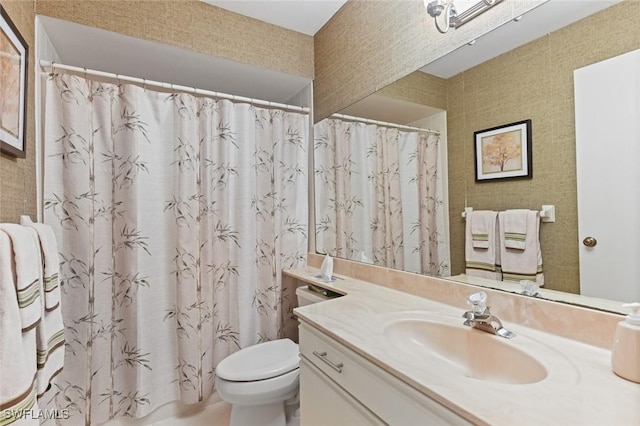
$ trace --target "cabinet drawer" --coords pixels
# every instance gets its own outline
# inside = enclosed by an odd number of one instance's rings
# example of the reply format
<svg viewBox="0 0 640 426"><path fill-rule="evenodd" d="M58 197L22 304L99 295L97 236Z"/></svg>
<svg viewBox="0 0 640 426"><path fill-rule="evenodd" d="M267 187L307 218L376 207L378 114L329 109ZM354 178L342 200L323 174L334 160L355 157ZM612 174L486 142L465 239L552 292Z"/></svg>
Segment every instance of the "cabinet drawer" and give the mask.
<svg viewBox="0 0 640 426"><path fill-rule="evenodd" d="M391 425L409 425L418 424L441 425L471 425L467 421L452 411L426 396L308 324L300 322L300 352L302 356L335 382L343 389L385 422ZM300 392L306 391L302 387Z"/></svg>
<svg viewBox="0 0 640 426"><path fill-rule="evenodd" d="M301 426L381 426L386 425L371 412L332 380L303 357L300 363L300 380Z"/></svg>

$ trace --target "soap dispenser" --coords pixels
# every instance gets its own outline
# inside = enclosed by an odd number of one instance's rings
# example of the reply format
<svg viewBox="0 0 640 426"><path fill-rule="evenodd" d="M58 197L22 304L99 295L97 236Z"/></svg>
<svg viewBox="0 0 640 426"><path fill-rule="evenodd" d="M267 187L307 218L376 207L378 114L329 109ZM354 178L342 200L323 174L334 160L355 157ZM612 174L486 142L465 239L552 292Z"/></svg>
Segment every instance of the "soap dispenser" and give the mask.
<svg viewBox="0 0 640 426"><path fill-rule="evenodd" d="M633 382L640 383L640 303L629 303L621 306L631 308L631 314L627 315L624 321L619 322L616 329L612 351L611 361L613 370L617 375Z"/></svg>

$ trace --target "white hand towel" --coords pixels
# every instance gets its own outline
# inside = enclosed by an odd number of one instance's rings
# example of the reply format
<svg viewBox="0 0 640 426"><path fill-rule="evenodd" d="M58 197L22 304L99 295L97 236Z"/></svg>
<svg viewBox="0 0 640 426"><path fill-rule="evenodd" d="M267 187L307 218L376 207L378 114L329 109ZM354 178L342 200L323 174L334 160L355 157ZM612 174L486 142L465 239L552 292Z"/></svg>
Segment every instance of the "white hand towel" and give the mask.
<svg viewBox="0 0 640 426"><path fill-rule="evenodd" d="M544 277L543 273L541 248L539 238L539 227L540 223L539 212L530 210L527 214L527 231L525 241L525 247L523 250L504 247L504 224L505 212L500 212L498 218L500 233L500 251L503 280L519 282L522 280L529 280L534 281L540 286L544 286Z"/></svg>
<svg viewBox="0 0 640 426"><path fill-rule="evenodd" d="M37 364L37 395L39 399L46 391L53 380L63 370L64 356L64 328L58 294L55 298L58 302L50 309L45 308L46 303L41 305L42 319L36 328ZM26 228L29 234L38 247L34 257L38 263L38 269L41 275L40 286L42 295L41 300L46 300L43 273L45 262L39 247L45 248L39 237L38 227L46 232L48 226L38 223L39 227L31 226ZM47 244L53 244L55 251L55 260L49 252L49 261L58 263L57 250L54 237L52 241L48 239ZM51 292L59 292L57 285ZM54 236L52 232L47 237Z"/></svg>
<svg viewBox="0 0 640 426"><path fill-rule="evenodd" d="M35 229L38 235L38 243L42 251L43 259L44 284L45 300L45 310L49 312L57 308L60 301L59 276L59 265L58 248L54 232L52 228L45 224L32 222L23 219L21 222L22 225Z"/></svg>
<svg viewBox="0 0 640 426"><path fill-rule="evenodd" d="M500 268L500 261L498 243L497 212L489 211L472 211L467 214L467 220L465 230L465 256L466 268L465 273L469 275L498 280L502 279ZM475 247L473 243L472 224L477 216L487 223L487 247L483 248Z"/></svg>
<svg viewBox="0 0 640 426"><path fill-rule="evenodd" d="M525 240L527 232L527 227L528 217L530 210L526 209L516 209L512 210L506 210L504 216L504 244L506 248L525 250Z"/></svg>
<svg viewBox="0 0 640 426"><path fill-rule="evenodd" d="M35 327L41 319L42 314L41 311L40 276L39 272L40 264L34 257L34 253L39 253L40 249L36 244L29 232L27 228L17 224L10 224L4 223L0 225L0 230L4 231L10 238L13 252L15 269L16 288L22 324L22 330L25 331Z"/></svg>
<svg viewBox="0 0 640 426"><path fill-rule="evenodd" d="M472 244L474 248L482 248L487 249L490 245L490 240L489 235L494 233L496 221L496 212L492 211L472 211L472 212L467 213L466 221L470 224L471 228Z"/></svg>
<svg viewBox="0 0 640 426"><path fill-rule="evenodd" d="M34 328L22 332L22 319L18 301L14 274L15 266L12 246L10 237L4 232L0 230L0 379L0 413L3 422L16 422L13 424L35 425L39 424L38 418L20 417L18 413L22 410L38 410L38 405L36 399L37 386L36 381L36 341Z"/></svg>

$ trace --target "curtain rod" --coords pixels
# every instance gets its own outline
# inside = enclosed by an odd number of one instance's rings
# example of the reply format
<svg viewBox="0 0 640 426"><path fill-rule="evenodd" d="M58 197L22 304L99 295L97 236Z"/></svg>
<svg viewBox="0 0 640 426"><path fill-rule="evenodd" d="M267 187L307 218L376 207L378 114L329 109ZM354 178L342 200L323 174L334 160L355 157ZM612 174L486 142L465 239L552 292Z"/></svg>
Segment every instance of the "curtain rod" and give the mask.
<svg viewBox="0 0 640 426"><path fill-rule="evenodd" d="M144 87L156 87L211 97L239 102L249 103L253 105L273 108L277 108L300 112L309 113L310 108L290 105L274 102L255 99L212 91L204 90L191 87L128 76L73 66L61 64L40 59L39 63L42 68L60 69L85 75L89 75L106 78L138 84Z"/></svg>
<svg viewBox="0 0 640 426"><path fill-rule="evenodd" d="M338 118L346 120L378 125L386 127L396 128L402 130L416 131L432 133L433 134L440 135L440 131L429 129L425 129L416 127L401 125L393 123L386 122L375 120L352 116L341 114L331 114L331 117Z"/></svg>

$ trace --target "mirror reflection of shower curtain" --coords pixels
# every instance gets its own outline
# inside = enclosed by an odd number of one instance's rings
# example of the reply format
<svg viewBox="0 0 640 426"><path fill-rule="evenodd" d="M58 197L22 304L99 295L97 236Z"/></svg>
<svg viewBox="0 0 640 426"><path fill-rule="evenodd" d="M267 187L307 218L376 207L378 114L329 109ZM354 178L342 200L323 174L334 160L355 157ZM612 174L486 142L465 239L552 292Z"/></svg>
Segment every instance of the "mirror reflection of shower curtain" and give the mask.
<svg viewBox="0 0 640 426"><path fill-rule="evenodd" d="M315 125L315 163L316 237L317 251L339 257L407 271L439 276L448 275L448 254L443 240L445 221L442 199L443 189L438 167L439 136L435 132L421 131L406 131L395 128L329 118Z"/></svg>

